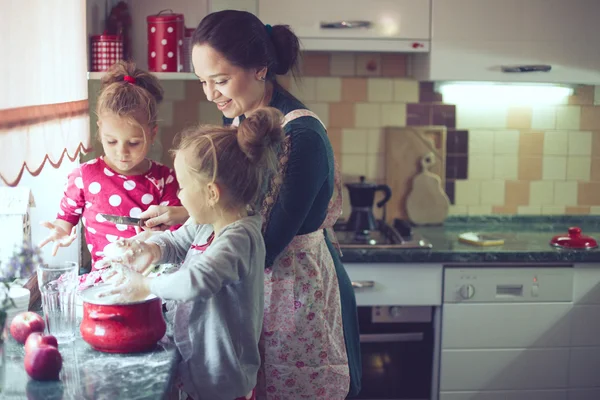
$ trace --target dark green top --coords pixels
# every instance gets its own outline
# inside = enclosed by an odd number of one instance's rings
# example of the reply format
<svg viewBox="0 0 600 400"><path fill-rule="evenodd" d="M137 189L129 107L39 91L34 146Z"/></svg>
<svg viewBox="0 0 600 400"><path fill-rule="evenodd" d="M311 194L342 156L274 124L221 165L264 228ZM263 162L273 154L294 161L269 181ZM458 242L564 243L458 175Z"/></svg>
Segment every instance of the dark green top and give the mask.
<svg viewBox="0 0 600 400"><path fill-rule="evenodd" d="M286 136L291 136L291 147L285 176L277 200L269 216L264 235L266 247L266 267L271 266L276 258L295 236L310 233L319 229L327 214L328 205L334 191L334 162L333 151L325 129L317 119L307 116L298 118L285 125L284 129ZM334 261L340 289L344 332L350 370L351 383L349 397L356 395L360 389L361 370L360 344L355 295L349 278L330 240L326 236L326 240ZM276 86L269 106L279 109L284 115L294 110L308 108L298 100L281 88ZM224 118L224 125L230 125L233 120ZM240 115L240 122L245 117Z"/></svg>

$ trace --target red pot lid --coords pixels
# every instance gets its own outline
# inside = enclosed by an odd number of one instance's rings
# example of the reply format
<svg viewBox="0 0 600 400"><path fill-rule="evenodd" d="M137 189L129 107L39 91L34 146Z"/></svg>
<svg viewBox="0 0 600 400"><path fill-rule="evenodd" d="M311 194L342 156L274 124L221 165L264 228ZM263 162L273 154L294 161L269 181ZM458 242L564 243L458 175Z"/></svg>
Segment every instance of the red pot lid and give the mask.
<svg viewBox="0 0 600 400"><path fill-rule="evenodd" d="M598 247L596 240L590 236L584 235L579 227L572 227L568 229L568 235L558 235L553 237L550 243L554 246L557 247L575 249L592 249Z"/></svg>

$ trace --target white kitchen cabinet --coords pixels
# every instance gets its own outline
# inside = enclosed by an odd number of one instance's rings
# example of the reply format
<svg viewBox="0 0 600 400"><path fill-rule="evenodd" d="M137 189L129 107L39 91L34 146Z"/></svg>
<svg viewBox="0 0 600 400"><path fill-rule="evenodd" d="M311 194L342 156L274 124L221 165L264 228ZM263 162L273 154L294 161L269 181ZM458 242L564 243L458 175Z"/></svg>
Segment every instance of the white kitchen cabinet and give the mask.
<svg viewBox="0 0 600 400"><path fill-rule="evenodd" d="M353 284L361 287L355 288L356 299L358 306L400 305L407 306L441 306L443 266L436 264L381 263L345 263L344 266Z"/></svg>
<svg viewBox="0 0 600 400"><path fill-rule="evenodd" d="M301 40L304 49L309 50L346 51L427 51L429 47L430 29L430 0L316 0L258 0L258 15L265 24L289 24ZM370 27L343 28L339 27L322 27L322 24L339 24L345 21L357 21L370 24Z"/></svg>
<svg viewBox="0 0 600 400"><path fill-rule="evenodd" d="M600 14L600 0L432 0L432 27L431 50L429 54L414 54L412 62L412 75L419 80L496 81L600 84L600 25L598 21ZM525 66L546 65L551 67L550 72L502 72L502 66Z"/></svg>

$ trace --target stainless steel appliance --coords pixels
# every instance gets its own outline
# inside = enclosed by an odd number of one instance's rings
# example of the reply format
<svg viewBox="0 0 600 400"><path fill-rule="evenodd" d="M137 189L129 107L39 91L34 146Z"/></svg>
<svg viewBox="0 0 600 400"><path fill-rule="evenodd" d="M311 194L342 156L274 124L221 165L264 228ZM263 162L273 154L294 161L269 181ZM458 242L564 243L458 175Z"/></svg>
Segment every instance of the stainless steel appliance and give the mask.
<svg viewBox="0 0 600 400"><path fill-rule="evenodd" d="M376 220L375 227L373 230L358 230L344 221L338 223L333 227L341 248L395 248L418 249L430 249L433 247L431 243L421 236L412 232L409 225L405 221L395 220L393 226L382 220Z"/></svg>
<svg viewBox="0 0 600 400"><path fill-rule="evenodd" d="M374 307L358 307L363 375L361 391L357 399L384 400L413 400L430 399L432 388L432 376L434 353L434 325L433 321L434 307L426 306L374 306Z"/></svg>

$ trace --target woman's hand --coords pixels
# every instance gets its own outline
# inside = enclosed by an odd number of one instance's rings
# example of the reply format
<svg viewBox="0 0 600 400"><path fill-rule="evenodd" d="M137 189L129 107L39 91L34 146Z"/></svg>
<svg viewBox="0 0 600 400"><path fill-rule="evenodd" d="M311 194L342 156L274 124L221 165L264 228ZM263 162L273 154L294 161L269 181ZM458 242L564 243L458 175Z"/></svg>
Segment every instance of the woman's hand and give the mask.
<svg viewBox="0 0 600 400"><path fill-rule="evenodd" d="M166 230L171 226L185 223L189 215L186 209L181 206L160 206L152 205L140 215L140 218L145 220L145 228L153 230Z"/></svg>
<svg viewBox="0 0 600 400"><path fill-rule="evenodd" d="M77 236L76 231L76 227L65 221L58 220L53 223L48 221L41 222L41 225L51 230L50 235L40 242L39 247L41 248L50 242L55 242L52 251L52 256L56 256L59 247L66 247L70 246Z"/></svg>
<svg viewBox="0 0 600 400"><path fill-rule="evenodd" d="M130 239L122 239L108 245L104 248L104 258L101 263L97 263L96 268L101 268L109 265L113 262L125 265L130 268L139 273L146 271L152 264L157 262L161 256L159 246L153 243L147 243L139 239L142 234Z"/></svg>

